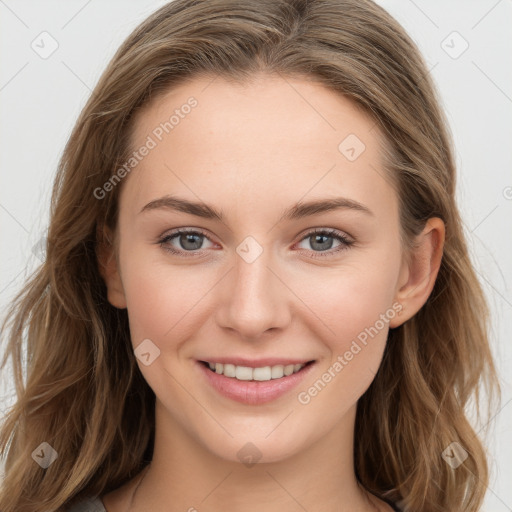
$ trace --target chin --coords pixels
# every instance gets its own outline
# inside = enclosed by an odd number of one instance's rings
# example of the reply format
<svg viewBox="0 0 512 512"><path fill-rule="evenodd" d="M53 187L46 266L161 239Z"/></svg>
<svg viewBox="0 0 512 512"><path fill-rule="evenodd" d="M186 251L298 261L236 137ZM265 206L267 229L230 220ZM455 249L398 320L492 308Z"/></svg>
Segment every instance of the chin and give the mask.
<svg viewBox="0 0 512 512"><path fill-rule="evenodd" d="M233 432L234 437L228 439L224 438L222 442L214 442L218 440L203 440L204 445L214 456L229 462L234 462L243 464L248 467L252 467L256 464L262 464L282 462L301 452L304 448L304 444L297 439L293 440L288 432L282 432L280 436L275 432L268 436L268 433L264 435L252 435L246 430L243 434L237 435Z"/></svg>

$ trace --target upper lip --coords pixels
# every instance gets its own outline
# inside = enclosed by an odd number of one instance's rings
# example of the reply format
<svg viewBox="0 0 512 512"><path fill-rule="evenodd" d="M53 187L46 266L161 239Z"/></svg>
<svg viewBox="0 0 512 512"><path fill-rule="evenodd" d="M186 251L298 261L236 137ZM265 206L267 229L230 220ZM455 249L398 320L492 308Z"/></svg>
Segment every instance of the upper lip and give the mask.
<svg viewBox="0 0 512 512"><path fill-rule="evenodd" d="M209 363L232 364L236 366L241 366L255 368L261 367L282 365L284 366L294 364L306 364L314 359L281 358L273 358L251 359L240 357L213 357L209 358L205 358L198 360Z"/></svg>

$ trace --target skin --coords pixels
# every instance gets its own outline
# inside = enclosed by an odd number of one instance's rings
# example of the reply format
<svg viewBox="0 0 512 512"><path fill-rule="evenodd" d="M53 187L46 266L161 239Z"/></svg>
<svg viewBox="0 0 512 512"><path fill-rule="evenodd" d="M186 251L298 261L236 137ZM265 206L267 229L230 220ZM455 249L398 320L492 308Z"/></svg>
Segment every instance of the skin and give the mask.
<svg viewBox="0 0 512 512"><path fill-rule="evenodd" d="M260 74L242 86L219 78L197 78L157 98L137 115L132 136L133 148L141 147L151 131L194 95L199 104L123 179L115 246L102 245L99 264L108 289L108 300L117 308L128 308L133 348L149 338L161 353L148 367L136 359L143 376L156 394L156 434L154 458L129 510L176 511L196 510L213 512L352 511L392 510L388 505L364 492L355 479L353 464L353 432L357 401L370 385L381 361L389 330L410 319L423 306L434 286L442 255L445 227L440 219L430 219L417 240L418 246L408 259L400 244L397 194L386 177L381 160L383 136L371 118L347 99L310 80ZM250 357L297 357L316 361L314 370L296 389L263 406L242 404L221 396L205 382L196 365L196 360L220 355ZM298 393L311 387L351 345L357 336L395 305L403 307L307 405L298 402ZM294 220L278 221L284 209L297 203L342 196L364 204L374 215L350 209L338 209ZM163 208L139 213L146 204L167 194L206 203L223 212L224 222ZM102 498L108 512L127 512L132 494L143 473ZM201 229L195 257L179 237L166 242L185 256L169 254L157 241L181 227ZM336 253L342 242L330 237L319 246L309 234L315 228L335 228L355 243ZM367 146L357 159L350 162L337 148L349 134L355 134ZM247 236L254 237L264 252L250 264L235 251ZM237 452L250 441L262 456L251 468L240 462Z"/></svg>

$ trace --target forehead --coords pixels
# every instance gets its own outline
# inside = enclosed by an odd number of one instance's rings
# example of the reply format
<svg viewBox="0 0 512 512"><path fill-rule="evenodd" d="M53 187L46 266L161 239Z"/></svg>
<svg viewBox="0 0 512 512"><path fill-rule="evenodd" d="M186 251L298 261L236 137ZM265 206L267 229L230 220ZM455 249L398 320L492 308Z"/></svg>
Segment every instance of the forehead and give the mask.
<svg viewBox="0 0 512 512"><path fill-rule="evenodd" d="M219 136L224 139L232 135L236 136L230 143L231 150L242 147L243 151L248 150L251 135L255 145L271 137L289 147L309 139L312 146L319 146L319 138L324 140L324 150L328 147L338 150L339 139L349 130L365 142L372 143L372 139L381 138L375 122L361 107L346 97L309 78L286 77L261 73L242 83L228 80L219 76L190 79L186 82L158 96L136 116L132 138L135 147L148 134L153 133L156 139L164 138L172 132L173 136L181 134L191 143L208 145L209 139L200 140L201 135ZM191 128L196 133L197 137L188 137Z"/></svg>
<svg viewBox="0 0 512 512"><path fill-rule="evenodd" d="M325 197L326 193L344 193L361 202L371 202L371 196L394 195L382 165L382 145L386 142L374 120L352 101L320 84L305 78L295 78L261 74L243 84L232 82L220 77L200 77L182 84L157 97L136 116L131 137L132 149L136 151L145 145L151 148L128 176L125 195L140 208L147 202L166 193L180 192L184 195L219 204L224 199L226 208L236 200L241 204L264 198L285 203L297 201L304 195Z"/></svg>

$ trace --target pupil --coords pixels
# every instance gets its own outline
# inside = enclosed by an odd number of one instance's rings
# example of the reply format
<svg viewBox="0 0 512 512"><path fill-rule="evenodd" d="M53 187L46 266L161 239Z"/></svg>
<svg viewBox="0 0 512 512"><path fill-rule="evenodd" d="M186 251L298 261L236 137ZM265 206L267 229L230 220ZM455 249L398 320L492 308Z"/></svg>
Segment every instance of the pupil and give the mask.
<svg viewBox="0 0 512 512"><path fill-rule="evenodd" d="M184 245L183 243L181 244L183 248L192 250L200 248L201 244L201 241L199 235L191 234L186 234L182 235L182 242L184 237ZM186 245L190 242L191 244L192 242L192 247ZM196 238L195 244L194 242L193 238Z"/></svg>
<svg viewBox="0 0 512 512"><path fill-rule="evenodd" d="M332 246L332 237L325 235L314 235L314 241L312 244L313 249L314 248L315 244L319 243L320 245L319 249L330 249ZM326 248L324 244L325 244L325 239L330 239L330 243ZM323 242L319 240L324 239L324 242Z"/></svg>

